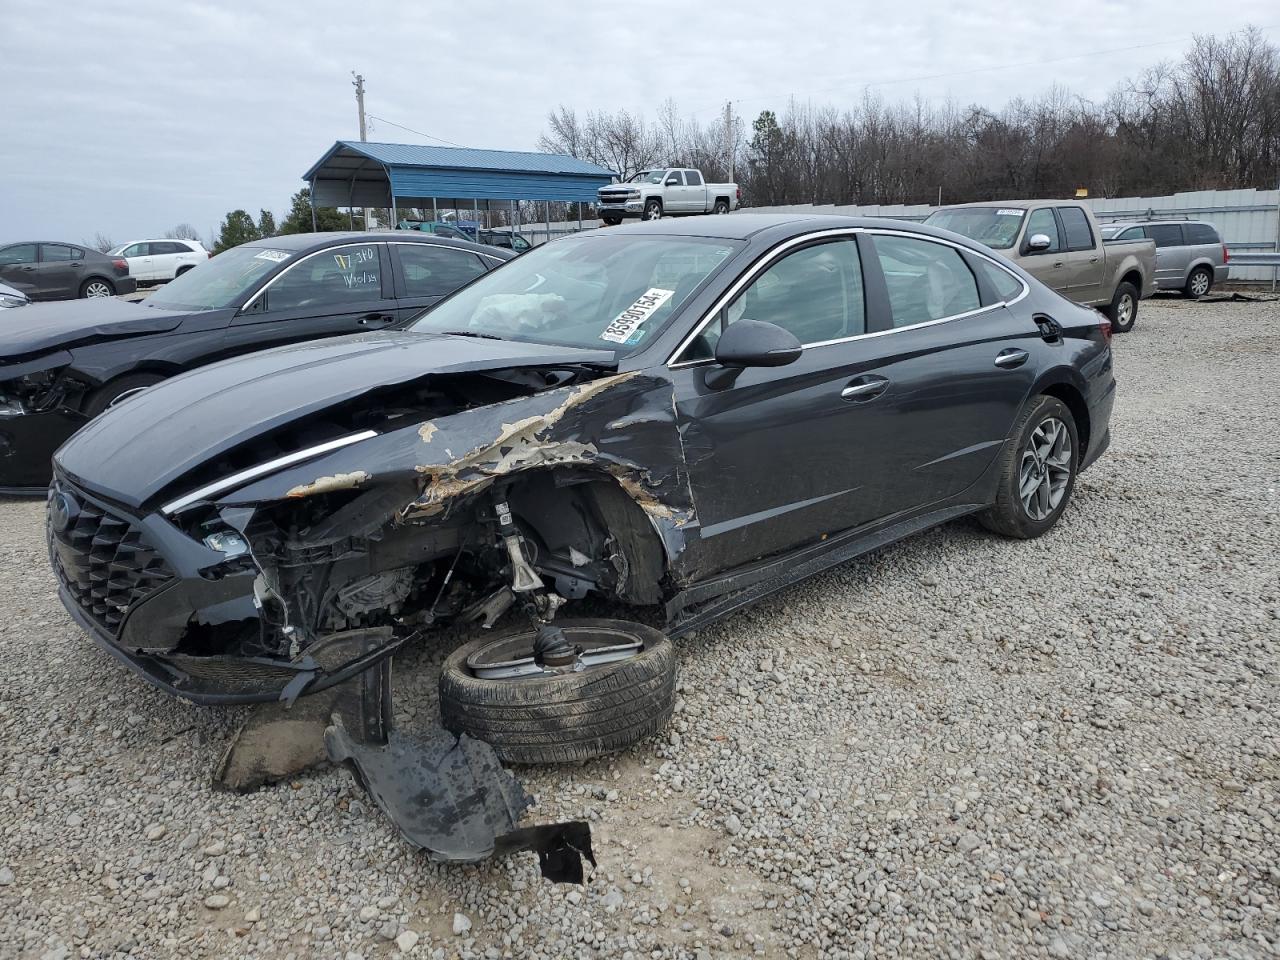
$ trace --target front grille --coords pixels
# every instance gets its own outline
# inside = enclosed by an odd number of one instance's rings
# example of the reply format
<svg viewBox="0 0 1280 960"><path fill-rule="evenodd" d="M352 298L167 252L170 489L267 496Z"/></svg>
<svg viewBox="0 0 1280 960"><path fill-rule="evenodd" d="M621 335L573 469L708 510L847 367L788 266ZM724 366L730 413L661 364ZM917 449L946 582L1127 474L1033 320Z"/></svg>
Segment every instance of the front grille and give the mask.
<svg viewBox="0 0 1280 960"><path fill-rule="evenodd" d="M626 202L628 198L626 194L600 194L600 200L602 204L614 204L612 203L622 204Z"/></svg>
<svg viewBox="0 0 1280 960"><path fill-rule="evenodd" d="M174 573L162 557L145 542L142 531L133 520L88 497L64 482L57 481L51 490L47 520L51 561L56 576L82 610L102 627L115 635L128 609L174 577Z"/></svg>

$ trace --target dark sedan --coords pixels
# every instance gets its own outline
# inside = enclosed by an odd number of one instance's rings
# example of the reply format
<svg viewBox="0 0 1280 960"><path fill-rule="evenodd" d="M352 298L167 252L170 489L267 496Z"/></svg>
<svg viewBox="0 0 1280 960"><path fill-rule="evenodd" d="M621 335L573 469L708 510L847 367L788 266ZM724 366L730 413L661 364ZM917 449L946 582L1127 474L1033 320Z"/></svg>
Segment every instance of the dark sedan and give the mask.
<svg viewBox="0 0 1280 960"><path fill-rule="evenodd" d="M1107 448L1114 389L1109 322L1096 311L1073 304L985 247L945 231L900 222L823 217L741 215L661 221L563 239L537 248L455 294L407 328L277 349L190 373L107 412L58 451L48 516L53 565L67 610L102 646L172 693L207 702L263 700L318 690L393 653L399 635L481 615L489 623L514 605L548 619L561 604L590 596L655 612L677 636L854 556L966 514L1006 537L1035 538L1054 526L1068 504L1077 476ZM538 652L506 649L489 653L493 685L547 668ZM358 661L335 662L328 638L356 627L386 629ZM641 649L623 644L609 649L610 670Z"/></svg>
<svg viewBox="0 0 1280 960"><path fill-rule="evenodd" d="M49 483L51 453L85 422L130 395L181 372L222 359L281 344L398 325L447 294L514 256L511 252L472 243L405 234L328 233L284 236L252 242L225 252L176 278L148 300L133 303L110 299L24 307L19 313L0 313L0 490L11 492L42 491Z"/></svg>
<svg viewBox="0 0 1280 960"><path fill-rule="evenodd" d="M0 247L0 280L23 293L31 300L62 300L78 298L100 298L136 292L136 280L130 276L128 262L122 258L103 254L75 244L48 242L19 242Z"/></svg>

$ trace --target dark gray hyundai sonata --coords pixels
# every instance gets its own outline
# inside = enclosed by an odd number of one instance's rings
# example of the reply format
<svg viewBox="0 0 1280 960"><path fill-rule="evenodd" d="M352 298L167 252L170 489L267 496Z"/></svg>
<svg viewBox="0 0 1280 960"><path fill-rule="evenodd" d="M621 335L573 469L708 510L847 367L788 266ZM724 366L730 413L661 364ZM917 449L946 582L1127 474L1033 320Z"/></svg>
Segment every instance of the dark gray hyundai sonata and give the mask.
<svg viewBox="0 0 1280 960"><path fill-rule="evenodd" d="M316 694L327 757L353 763L364 786L413 843L438 859L472 861L497 852L536 849L546 876L579 881L591 848L587 823L517 826L529 799L498 763L578 760L629 745L661 728L673 711L676 666L670 640L844 560L969 513L999 535L1040 536L1060 520L1077 476L1107 448L1114 389L1108 320L1065 299L988 250L950 233L886 220L743 215L654 222L559 240L503 264L398 330L292 345L204 367L147 390L88 424L56 453L48 513L50 556L64 606L100 645L166 691L204 703L286 701ZM494 625L506 617L527 625L465 642L446 657L439 685L443 727L426 743L390 731L390 657L407 643L447 643L451 624ZM597 613L602 603L628 619L559 618L560 607ZM246 747L243 768L257 771L280 751L278 738L265 754Z"/></svg>
<svg viewBox="0 0 1280 960"><path fill-rule="evenodd" d="M318 690L390 654L404 630L432 631L461 617L492 622L514 605L549 619L558 606L592 596L656 611L671 636L689 631L858 554L969 513L1006 537L1038 537L1060 520L1078 474L1106 450L1114 391L1109 324L1099 313L1066 300L986 248L944 231L888 220L747 214L653 222L563 239L509 262L423 314L410 328L288 346L208 366L154 387L90 423L57 452L48 512L52 563L67 610L106 649L173 694L204 702L259 701ZM305 659L335 631L388 626L386 645L339 663Z"/></svg>

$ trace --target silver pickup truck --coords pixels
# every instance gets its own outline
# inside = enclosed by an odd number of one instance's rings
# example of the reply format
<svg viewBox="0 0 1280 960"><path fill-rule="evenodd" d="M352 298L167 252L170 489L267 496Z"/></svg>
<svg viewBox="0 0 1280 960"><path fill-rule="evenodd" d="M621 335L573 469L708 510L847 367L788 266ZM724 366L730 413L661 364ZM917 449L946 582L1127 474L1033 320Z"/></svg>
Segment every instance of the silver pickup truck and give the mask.
<svg viewBox="0 0 1280 960"><path fill-rule="evenodd" d="M1136 320L1139 301L1156 292L1156 245L1150 240L1104 242L1093 213L1085 204L1063 200L1025 200L966 204L939 208L926 219L927 224L962 234L997 251L1069 299L1101 309L1108 316L1115 332L1129 332Z"/></svg>
<svg viewBox="0 0 1280 960"><path fill-rule="evenodd" d="M603 187L598 190L598 208L601 219L608 225L617 225L625 218L658 219L664 216L692 215L709 213L722 214L738 208L740 192L737 183L706 183L699 170L684 168L662 168L641 171L622 183Z"/></svg>

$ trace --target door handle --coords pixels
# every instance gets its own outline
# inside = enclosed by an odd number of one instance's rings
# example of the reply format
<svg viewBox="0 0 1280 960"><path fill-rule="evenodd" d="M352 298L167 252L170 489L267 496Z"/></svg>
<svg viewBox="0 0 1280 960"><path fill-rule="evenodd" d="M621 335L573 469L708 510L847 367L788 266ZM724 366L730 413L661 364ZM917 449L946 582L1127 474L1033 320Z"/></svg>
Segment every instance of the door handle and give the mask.
<svg viewBox="0 0 1280 960"><path fill-rule="evenodd" d="M384 326L388 325L394 321L394 316L387 314L371 313L360 318L359 323L365 326Z"/></svg>
<svg viewBox="0 0 1280 960"><path fill-rule="evenodd" d="M881 377L868 377L854 380L842 389L841 394L842 399L855 402L866 402L884 393L890 384L888 379Z"/></svg>
<svg viewBox="0 0 1280 960"><path fill-rule="evenodd" d="M1063 266L1064 262L1064 261L1059 260L1061 261L1056 261L1053 263L1053 267L1058 268Z"/></svg>
<svg viewBox="0 0 1280 960"><path fill-rule="evenodd" d="M1015 348L1010 348L1001 351L997 356L994 362L996 366L1005 369L1012 369L1023 365L1027 360L1029 355L1027 351Z"/></svg>

